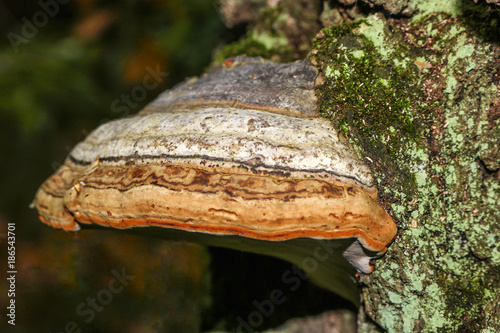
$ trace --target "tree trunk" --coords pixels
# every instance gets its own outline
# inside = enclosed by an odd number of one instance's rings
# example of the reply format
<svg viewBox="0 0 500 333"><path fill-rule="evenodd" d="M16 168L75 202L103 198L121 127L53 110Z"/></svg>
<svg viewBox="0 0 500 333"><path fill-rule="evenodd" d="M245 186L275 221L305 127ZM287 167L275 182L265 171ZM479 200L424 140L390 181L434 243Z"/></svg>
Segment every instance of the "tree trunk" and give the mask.
<svg viewBox="0 0 500 333"><path fill-rule="evenodd" d="M324 25L333 24L317 32L309 57L322 73L324 82L317 90L318 104L321 110L347 138L362 158L370 164L378 183L380 201L398 224L399 232L384 258L378 261L375 273L359 278L362 285L362 314L359 319L359 331L420 332L500 332L500 151L500 50L499 7L469 0L414 0L400 1L364 0L365 4L354 5L355 1L343 0L347 7L336 4L312 5L306 6L298 1L283 1L286 5L261 9L269 17L284 17L277 14L270 15L271 9L288 13L288 25L306 27L291 34L275 28L263 33L264 16L258 14L253 28L259 26L258 35L267 34L268 40L287 38L287 47L299 56L308 42L296 36L308 36L318 27L311 23L311 12L322 13L317 17ZM268 58L284 60L282 51L273 51L273 43L260 47ZM256 33L250 33L239 45L251 45L255 53ZM290 21L293 6L303 6L304 10ZM221 51L221 56L227 56L239 49L233 46Z"/></svg>

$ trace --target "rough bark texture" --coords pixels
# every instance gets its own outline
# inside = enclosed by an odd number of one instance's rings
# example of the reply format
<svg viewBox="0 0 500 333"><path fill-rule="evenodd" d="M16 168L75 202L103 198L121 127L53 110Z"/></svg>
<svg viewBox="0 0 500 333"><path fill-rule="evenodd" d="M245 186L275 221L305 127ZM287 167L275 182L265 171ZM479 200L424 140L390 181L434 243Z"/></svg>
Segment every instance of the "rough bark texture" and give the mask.
<svg viewBox="0 0 500 333"><path fill-rule="evenodd" d="M325 76L325 83L320 92L323 110L337 125L372 164L383 200L399 223L400 232L392 247L373 275L362 277L364 311L384 329L390 332L441 331L497 332L500 328L499 266L500 261L499 184L499 166L498 143L500 139L498 112L498 79L500 49L490 41L498 36L498 30L489 31L491 16L497 16L497 12L491 11L480 19L472 11L458 18L438 12L421 16L414 20L387 20L381 15L371 15L365 20L322 31L316 42L316 58Z"/></svg>
<svg viewBox="0 0 500 333"><path fill-rule="evenodd" d="M359 331L419 332L498 332L500 328L500 215L498 207L500 200L500 85L499 12L494 5L476 4L472 1L411 0L398 7L394 1L366 1L372 8L372 12L354 17L336 7L332 10L345 22L323 29L316 37L311 55L324 77L324 84L317 92L322 111L352 143L361 157L370 162L377 180L382 202L399 224L399 234L385 257L372 275L361 277L363 305ZM390 17L374 12L378 9Z"/></svg>

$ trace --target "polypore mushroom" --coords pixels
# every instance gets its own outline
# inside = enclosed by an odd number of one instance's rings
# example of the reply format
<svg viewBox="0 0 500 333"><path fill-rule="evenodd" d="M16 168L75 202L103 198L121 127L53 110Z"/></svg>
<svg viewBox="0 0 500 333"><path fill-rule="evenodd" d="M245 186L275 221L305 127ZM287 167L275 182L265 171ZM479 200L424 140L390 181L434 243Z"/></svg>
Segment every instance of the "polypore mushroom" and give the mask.
<svg viewBox="0 0 500 333"><path fill-rule="evenodd" d="M34 199L41 221L55 228L76 231L82 226L93 225L121 229L129 228L167 238L180 238L205 244L221 246L275 256L289 261L304 269L316 283L356 303L358 299L354 272L372 273L372 260L383 255L396 232L395 223L376 201L377 193L369 169L335 131L329 121L318 116L314 91L317 70L304 61L288 64L278 64L260 59L239 57L226 62L226 66L197 79L192 79L162 94L136 116L110 122L99 127L73 149L60 169L42 184Z"/></svg>

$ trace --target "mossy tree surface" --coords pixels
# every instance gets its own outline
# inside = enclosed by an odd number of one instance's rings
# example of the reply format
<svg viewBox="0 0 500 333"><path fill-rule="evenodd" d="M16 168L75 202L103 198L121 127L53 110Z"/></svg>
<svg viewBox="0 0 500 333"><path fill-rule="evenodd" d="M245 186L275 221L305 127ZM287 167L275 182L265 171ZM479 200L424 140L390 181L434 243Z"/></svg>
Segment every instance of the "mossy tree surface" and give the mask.
<svg viewBox="0 0 500 333"><path fill-rule="evenodd" d="M321 1L315 0L311 1L283 0L273 2L273 4L258 0L228 0L223 2L223 7L229 7L227 11L232 11L224 21L247 21L251 22L246 36L237 42L224 46L217 54L215 61L220 62L229 57L245 54L247 56L258 56L281 62L288 62L304 58L310 49L313 37L320 28L318 15L320 11ZM253 13L248 12L250 8L254 9ZM223 14L227 10L222 9Z"/></svg>
<svg viewBox="0 0 500 333"><path fill-rule="evenodd" d="M383 260L378 261L375 273L361 277L363 306L366 314L381 327L361 325L361 330L385 330L391 332L500 332L500 186L499 182L500 102L500 49L497 44L499 24L498 11L484 6L457 16L439 12L428 13L411 19L387 19L379 14L364 19L322 30L316 38L312 55L325 80L317 92L321 110L353 145L361 157L371 165L378 185L380 200L398 223L399 233Z"/></svg>

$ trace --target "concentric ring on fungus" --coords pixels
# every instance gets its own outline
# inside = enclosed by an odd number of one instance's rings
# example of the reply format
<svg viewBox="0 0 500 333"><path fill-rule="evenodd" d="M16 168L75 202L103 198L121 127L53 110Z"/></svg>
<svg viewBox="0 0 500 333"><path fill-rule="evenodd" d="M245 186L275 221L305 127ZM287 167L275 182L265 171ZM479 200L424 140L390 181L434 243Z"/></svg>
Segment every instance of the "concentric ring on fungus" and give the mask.
<svg viewBox="0 0 500 333"><path fill-rule="evenodd" d="M179 238L204 244L228 247L282 258L303 267L309 259L319 263L314 271L306 270L314 282L358 304L359 300L352 266L362 273L371 273L374 268L370 261L383 255L396 233L396 224L376 201L377 194L369 169L335 131L329 121L318 116L314 89L317 71L305 61L287 64L279 64L256 58L237 57L230 68L221 68L197 79L191 79L162 94L136 116L110 122L99 127L73 149L62 166L39 188L33 203L39 213L41 221L55 228L76 231L82 226L91 225L122 229L135 227L134 231L169 239Z"/></svg>

